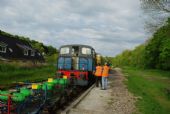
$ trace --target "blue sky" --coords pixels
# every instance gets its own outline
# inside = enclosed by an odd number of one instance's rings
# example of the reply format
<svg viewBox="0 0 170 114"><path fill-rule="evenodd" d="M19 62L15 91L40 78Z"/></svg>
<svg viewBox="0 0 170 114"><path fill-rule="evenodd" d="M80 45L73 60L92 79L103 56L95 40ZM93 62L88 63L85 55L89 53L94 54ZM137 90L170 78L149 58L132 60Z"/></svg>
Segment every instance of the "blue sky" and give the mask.
<svg viewBox="0 0 170 114"><path fill-rule="evenodd" d="M44 43L44 44L51 45L57 48L65 44L85 44L93 46L97 51L99 53L106 56L114 56L119 53L126 49L132 49L136 46L144 42L149 37L144 28L144 17L141 9L139 0L0 0L0 29L7 32L14 34L25 36L30 38Z"/></svg>

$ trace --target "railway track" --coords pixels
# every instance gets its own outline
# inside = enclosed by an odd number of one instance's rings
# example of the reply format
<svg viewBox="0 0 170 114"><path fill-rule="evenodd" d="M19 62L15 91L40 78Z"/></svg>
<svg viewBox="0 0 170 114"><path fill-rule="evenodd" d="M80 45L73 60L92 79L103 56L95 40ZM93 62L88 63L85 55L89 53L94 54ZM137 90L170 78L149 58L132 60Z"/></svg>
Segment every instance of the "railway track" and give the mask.
<svg viewBox="0 0 170 114"><path fill-rule="evenodd" d="M8 113L3 112L6 111L10 110L10 112L8 114L12 114L16 111L12 111L6 106L10 107L14 107L12 106L18 107L18 106L20 107L16 110L20 112L16 112L18 114L27 114L28 111L31 114L57 114L68 108L80 95L88 90L92 86L86 86L82 87L73 85L67 85L62 89L61 90L59 89L63 87L60 85L58 89L58 85L56 85L54 90L47 90L47 85L45 91L41 90L31 90L31 86L26 84L24 84L20 85L22 86L18 85L23 88L23 87L26 88L27 91L32 91L33 93L29 97L28 96L24 102L16 105L15 104L11 104L11 99L13 96L13 94L9 94L10 98L6 102L10 102L10 105L4 102L0 103L0 114L6 114ZM7 91L10 93L18 93L18 89L14 89L12 88ZM52 97L48 97L51 92L52 96L50 95ZM2 94L2 95L0 94L1 97L6 96ZM4 108L3 104L6 105ZM20 91L21 93L21 89L19 89ZM46 90L46 94L44 93ZM35 104L36 108L34 106ZM36 83L39 84L41 83ZM37 103L39 104L36 104ZM23 108L20 108L21 107Z"/></svg>
<svg viewBox="0 0 170 114"><path fill-rule="evenodd" d="M68 94L69 93L65 93L62 98L56 100L56 102L54 101L55 103L49 107L47 108L48 107L44 108L44 110L39 114L66 114L73 108L77 106L90 91L94 88L94 84L90 86L82 89L83 88L79 88L76 92L74 91L76 93L70 93L70 97Z"/></svg>
<svg viewBox="0 0 170 114"><path fill-rule="evenodd" d="M66 106L64 110L61 110L57 111L57 114L68 114L70 110L71 110L77 106L88 94L95 86L94 84L91 86L86 90L81 93L70 103L69 104L67 107Z"/></svg>

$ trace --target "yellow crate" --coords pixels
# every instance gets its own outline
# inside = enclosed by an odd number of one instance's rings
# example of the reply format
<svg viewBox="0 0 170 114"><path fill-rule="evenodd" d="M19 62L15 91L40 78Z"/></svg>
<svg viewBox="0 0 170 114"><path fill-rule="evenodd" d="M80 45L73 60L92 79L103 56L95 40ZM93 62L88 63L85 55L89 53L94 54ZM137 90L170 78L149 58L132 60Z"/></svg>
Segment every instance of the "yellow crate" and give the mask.
<svg viewBox="0 0 170 114"><path fill-rule="evenodd" d="M38 89L38 85L36 84L32 84L32 89Z"/></svg>
<svg viewBox="0 0 170 114"><path fill-rule="evenodd" d="M67 75L66 77L64 74L63 79L67 79Z"/></svg>
<svg viewBox="0 0 170 114"><path fill-rule="evenodd" d="M53 78L48 78L48 82L53 82Z"/></svg>

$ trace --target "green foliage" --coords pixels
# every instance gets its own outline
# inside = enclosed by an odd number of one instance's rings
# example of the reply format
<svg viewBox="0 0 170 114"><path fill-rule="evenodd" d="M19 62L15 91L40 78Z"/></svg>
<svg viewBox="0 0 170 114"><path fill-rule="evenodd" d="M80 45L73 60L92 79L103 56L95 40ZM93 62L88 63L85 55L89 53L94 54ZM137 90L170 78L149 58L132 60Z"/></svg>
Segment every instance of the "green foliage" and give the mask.
<svg viewBox="0 0 170 114"><path fill-rule="evenodd" d="M33 48L38 49L41 53L45 52L45 50L43 46L45 46L41 43L39 43L35 41L32 41L35 43L32 43Z"/></svg>
<svg viewBox="0 0 170 114"><path fill-rule="evenodd" d="M46 62L50 64L55 64L57 62L58 54L52 54L54 55L50 55L46 56Z"/></svg>
<svg viewBox="0 0 170 114"><path fill-rule="evenodd" d="M140 112L144 114L168 114L170 111L170 103L169 94L167 94L166 89L167 88L170 86L170 73L169 71L153 70L146 70L129 67L124 67L123 70L126 75L128 80L125 82L127 85L129 90L133 93L139 98L137 102L137 106Z"/></svg>
<svg viewBox="0 0 170 114"><path fill-rule="evenodd" d="M156 31L153 35L153 37L144 44L138 46L133 50L127 50L123 51L123 52L112 59L112 64L115 66L131 66L143 68L155 68L159 69L168 70L170 69L170 18L169 18L166 25L165 25Z"/></svg>
<svg viewBox="0 0 170 114"><path fill-rule="evenodd" d="M113 65L116 66L130 66L128 65L138 67L143 67L145 66L144 61L145 61L144 59L144 55L145 45L141 45L137 47L132 51L130 50L126 50L122 52L122 53L118 55L114 58L112 60Z"/></svg>
<svg viewBox="0 0 170 114"><path fill-rule="evenodd" d="M154 34L152 39L150 40L146 46L146 54L145 54L148 59L146 62L146 65L150 68L158 68L167 70L170 69L170 18L167 25L162 27Z"/></svg>
<svg viewBox="0 0 170 114"><path fill-rule="evenodd" d="M112 62L112 57L109 57L105 56L107 57L102 57L102 65L106 64L104 63L111 64Z"/></svg>
<svg viewBox="0 0 170 114"><path fill-rule="evenodd" d="M52 55L58 53L58 52L55 48L51 46L47 46L48 53L47 51L48 55Z"/></svg>
<svg viewBox="0 0 170 114"><path fill-rule="evenodd" d="M56 70L55 66L51 65L46 66L32 67L22 67L14 65L7 64L3 63L1 63L0 66L0 75L1 77L0 82L0 86L5 85L11 84L15 82L26 81L35 81L47 79L49 77L53 77L55 74L55 70Z"/></svg>

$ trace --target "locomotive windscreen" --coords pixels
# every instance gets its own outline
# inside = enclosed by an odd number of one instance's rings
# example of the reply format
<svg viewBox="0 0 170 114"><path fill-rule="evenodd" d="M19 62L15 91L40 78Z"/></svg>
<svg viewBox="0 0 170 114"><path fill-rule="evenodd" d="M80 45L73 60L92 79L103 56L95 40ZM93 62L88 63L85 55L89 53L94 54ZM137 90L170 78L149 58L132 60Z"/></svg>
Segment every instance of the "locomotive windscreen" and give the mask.
<svg viewBox="0 0 170 114"><path fill-rule="evenodd" d="M58 67L59 69L68 70L79 70L92 71L93 67L93 60L95 57L95 53L93 49L87 46L77 45L67 45L69 46L64 46L60 48L60 56L58 60Z"/></svg>
<svg viewBox="0 0 170 114"><path fill-rule="evenodd" d="M69 50L70 52L69 47L64 47L60 49L60 54L69 54Z"/></svg>
<svg viewBox="0 0 170 114"><path fill-rule="evenodd" d="M91 49L89 48L83 47L82 50L82 54L91 55Z"/></svg>

